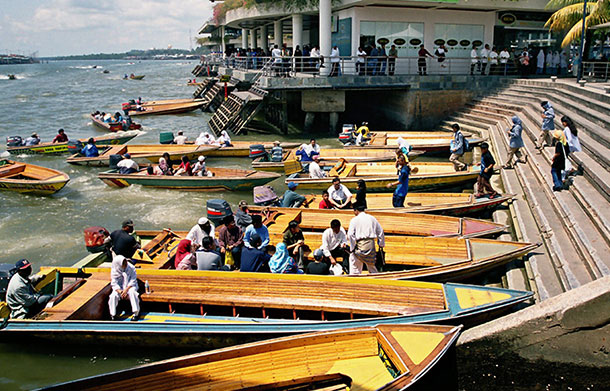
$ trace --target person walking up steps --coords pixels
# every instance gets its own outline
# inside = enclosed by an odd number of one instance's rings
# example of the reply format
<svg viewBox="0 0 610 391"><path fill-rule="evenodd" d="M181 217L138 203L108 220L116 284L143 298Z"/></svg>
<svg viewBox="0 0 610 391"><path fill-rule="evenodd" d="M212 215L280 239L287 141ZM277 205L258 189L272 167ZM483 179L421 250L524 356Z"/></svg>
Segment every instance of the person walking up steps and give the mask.
<svg viewBox="0 0 610 391"><path fill-rule="evenodd" d="M510 150L507 157L507 163L502 168L508 169L513 168L512 160L514 156L518 157L515 163L527 163L527 155L521 154L521 150L524 146L522 135L523 128L521 119L516 115L512 117L513 127L507 130L509 138L509 144ZM524 160L521 159L522 155Z"/></svg>
<svg viewBox="0 0 610 391"><path fill-rule="evenodd" d="M456 171L463 171L467 169L467 165L458 159L462 158L465 152L465 145L463 133L461 132L460 127L457 123L452 124L452 129L454 134L454 138L451 143L451 154L449 160L453 164Z"/></svg>
<svg viewBox="0 0 610 391"><path fill-rule="evenodd" d="M495 160L489 151L489 146L486 142L482 142L480 146L482 155L481 158L481 170L477 182L477 190L475 196L477 198L483 197L488 193L490 199L495 197L497 193L491 185L490 180L494 172Z"/></svg>
<svg viewBox="0 0 610 391"><path fill-rule="evenodd" d="M551 132L555 130L555 126L554 122L555 114L553 109L551 103L547 101L540 102L543 109L543 113L541 113L542 123L541 132L536 142L536 148L541 149L546 146L550 146L552 142L548 142L549 136Z"/></svg>

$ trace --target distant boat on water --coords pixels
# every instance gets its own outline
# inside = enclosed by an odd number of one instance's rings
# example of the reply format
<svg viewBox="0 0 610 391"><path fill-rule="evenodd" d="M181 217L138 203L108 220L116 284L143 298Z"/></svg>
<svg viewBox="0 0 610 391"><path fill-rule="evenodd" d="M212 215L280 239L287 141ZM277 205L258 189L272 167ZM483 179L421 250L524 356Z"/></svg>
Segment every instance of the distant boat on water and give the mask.
<svg viewBox="0 0 610 391"><path fill-rule="evenodd" d="M8 80L16 80L16 76L13 74L8 74L7 77L8 75Z"/></svg>

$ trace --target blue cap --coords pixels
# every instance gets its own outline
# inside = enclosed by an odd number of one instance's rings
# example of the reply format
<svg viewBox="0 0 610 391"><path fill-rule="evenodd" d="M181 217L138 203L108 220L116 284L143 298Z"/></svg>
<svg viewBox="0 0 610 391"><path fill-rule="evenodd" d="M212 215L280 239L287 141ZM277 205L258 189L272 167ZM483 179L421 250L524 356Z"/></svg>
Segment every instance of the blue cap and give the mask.
<svg viewBox="0 0 610 391"><path fill-rule="evenodd" d="M297 184L296 183L291 181L292 182L289 182L287 186L288 186L289 189L293 189L297 187Z"/></svg>
<svg viewBox="0 0 610 391"><path fill-rule="evenodd" d="M131 155L129 153L125 153L123 156L124 158L129 159L131 158Z"/></svg>
<svg viewBox="0 0 610 391"><path fill-rule="evenodd" d="M16 269L21 270L31 266L31 263L26 259L19 259L21 260L17 261L15 265Z"/></svg>

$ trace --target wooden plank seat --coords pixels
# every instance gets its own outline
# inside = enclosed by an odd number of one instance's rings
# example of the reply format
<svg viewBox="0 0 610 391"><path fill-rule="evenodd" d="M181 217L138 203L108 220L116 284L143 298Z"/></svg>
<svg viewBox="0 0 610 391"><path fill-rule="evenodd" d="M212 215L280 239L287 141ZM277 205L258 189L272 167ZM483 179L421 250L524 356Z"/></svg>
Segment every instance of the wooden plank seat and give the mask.
<svg viewBox="0 0 610 391"><path fill-rule="evenodd" d="M16 163L18 164L13 164L6 166L0 166L0 178L8 178L14 176L19 175L23 173L26 167L26 165L22 163Z"/></svg>
<svg viewBox="0 0 610 391"><path fill-rule="evenodd" d="M99 319L107 306L108 298L111 292L109 274L98 274L87 278L86 282L76 289L55 306L44 309L38 317L45 320L66 320L70 319L87 320L94 320Z"/></svg>

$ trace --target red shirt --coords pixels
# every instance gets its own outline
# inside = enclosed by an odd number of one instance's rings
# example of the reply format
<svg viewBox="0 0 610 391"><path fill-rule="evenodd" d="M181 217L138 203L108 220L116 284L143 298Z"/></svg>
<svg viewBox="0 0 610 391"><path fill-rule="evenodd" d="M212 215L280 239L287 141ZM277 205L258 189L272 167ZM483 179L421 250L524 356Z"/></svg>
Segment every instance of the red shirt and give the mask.
<svg viewBox="0 0 610 391"><path fill-rule="evenodd" d="M68 141L68 137L64 132L63 136L62 134L57 134L53 140L53 143L61 143L66 142Z"/></svg>
<svg viewBox="0 0 610 391"><path fill-rule="evenodd" d="M324 199L320 201L319 205L319 209L332 209L332 205L331 203L326 201Z"/></svg>

